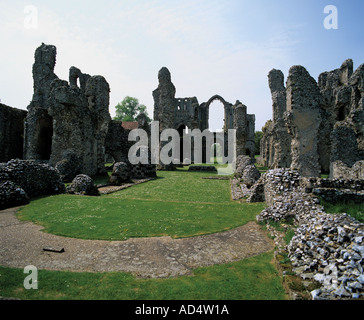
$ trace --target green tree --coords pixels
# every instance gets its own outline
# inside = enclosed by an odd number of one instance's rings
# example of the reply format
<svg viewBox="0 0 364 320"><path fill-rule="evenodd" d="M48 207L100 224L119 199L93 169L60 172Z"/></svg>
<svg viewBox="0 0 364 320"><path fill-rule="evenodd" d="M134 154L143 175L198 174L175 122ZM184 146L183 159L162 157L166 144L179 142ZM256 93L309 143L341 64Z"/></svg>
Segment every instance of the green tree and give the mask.
<svg viewBox="0 0 364 320"><path fill-rule="evenodd" d="M136 121L137 116L142 113L144 113L147 117L148 122L151 122L151 119L149 117L146 109L147 109L145 105L139 104L139 100L138 99L133 97L127 96L119 103L115 106L116 111L116 115L113 120L116 120L128 122Z"/></svg>

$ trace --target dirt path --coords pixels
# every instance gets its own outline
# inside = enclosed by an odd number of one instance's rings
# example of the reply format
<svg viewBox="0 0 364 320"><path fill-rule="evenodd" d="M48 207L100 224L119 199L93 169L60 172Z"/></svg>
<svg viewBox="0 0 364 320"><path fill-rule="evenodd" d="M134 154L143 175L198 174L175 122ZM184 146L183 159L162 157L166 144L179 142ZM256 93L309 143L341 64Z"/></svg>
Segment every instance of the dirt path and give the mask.
<svg viewBox="0 0 364 320"><path fill-rule="evenodd" d="M96 272L121 271L133 273L137 276L147 278L151 277L160 278L191 274L191 269L201 266L206 266L236 261L268 251L273 249L273 243L254 221L240 227L226 232L189 238L175 239L168 237L130 239L126 241L114 241L82 240L57 236L43 232L42 227L29 222L19 221L15 215L17 208L0 211L0 266L23 268L28 265L34 265L39 269L77 271ZM44 247L64 248L64 253L58 253L43 251Z"/></svg>

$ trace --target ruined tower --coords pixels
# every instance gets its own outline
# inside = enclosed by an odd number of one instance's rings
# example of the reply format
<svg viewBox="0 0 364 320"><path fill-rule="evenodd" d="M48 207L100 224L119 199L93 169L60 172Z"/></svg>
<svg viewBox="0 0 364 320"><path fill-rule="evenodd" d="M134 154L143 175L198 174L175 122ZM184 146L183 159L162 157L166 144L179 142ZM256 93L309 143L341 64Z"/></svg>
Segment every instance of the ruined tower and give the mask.
<svg viewBox="0 0 364 320"><path fill-rule="evenodd" d="M24 158L47 161L53 166L58 167L61 172L63 168L73 171L73 175L81 172L92 176L104 172L105 146L105 140L111 118L109 112L109 86L106 80L101 76L91 76L83 73L75 67L70 67L70 83L57 77L54 72L56 60L56 47L43 44L35 51L35 61L33 67L34 91L33 98L28 108L28 114L25 121L24 140ZM80 88L77 84L78 78L80 82Z"/></svg>

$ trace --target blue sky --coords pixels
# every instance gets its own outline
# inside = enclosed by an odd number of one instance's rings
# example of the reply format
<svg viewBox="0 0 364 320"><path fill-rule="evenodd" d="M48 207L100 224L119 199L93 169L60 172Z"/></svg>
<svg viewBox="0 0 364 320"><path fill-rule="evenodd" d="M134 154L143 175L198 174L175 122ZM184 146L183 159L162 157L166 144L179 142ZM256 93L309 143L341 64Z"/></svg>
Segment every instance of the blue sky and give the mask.
<svg viewBox="0 0 364 320"><path fill-rule="evenodd" d="M21 1L0 0L1 58L0 98L2 103L25 110L32 97L33 85L31 73L35 50L42 42L55 45L58 51L55 72L61 79L68 80L68 70L73 65L92 75L103 75L110 84L110 113L114 116L114 106L127 95L136 97L147 106L149 115L153 114L152 92L158 85L157 73L163 65L170 70L177 92L177 97L197 97L200 103L207 101L212 95L219 94L232 104L238 99L248 107L248 112L256 115L256 129L260 130L266 121L272 118L272 103L267 80L268 73L273 68L282 70L286 78L291 65L303 65L316 80L320 73L338 68L345 59L353 58L355 69L364 62L364 0L358 0L210 0L156 0L109 0L99 1L73 0L53 1L37 0ZM326 16L323 9L328 5L336 5L338 12L338 30L325 30L323 23ZM30 5L37 9L37 29L25 28L24 21L30 15L23 9ZM211 106L211 127L218 127L223 114L222 105L217 102Z"/></svg>

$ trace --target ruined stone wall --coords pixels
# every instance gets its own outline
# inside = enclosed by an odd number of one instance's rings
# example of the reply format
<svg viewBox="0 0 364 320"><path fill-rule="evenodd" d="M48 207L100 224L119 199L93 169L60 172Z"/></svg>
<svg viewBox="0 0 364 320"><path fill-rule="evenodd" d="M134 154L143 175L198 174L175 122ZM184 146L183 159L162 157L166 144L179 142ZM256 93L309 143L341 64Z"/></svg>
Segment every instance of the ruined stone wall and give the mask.
<svg viewBox="0 0 364 320"><path fill-rule="evenodd" d="M338 170L334 170L332 164L336 161L341 161L351 168L356 162L364 159L364 84L364 65L359 66L354 73L352 60L348 59L338 69L320 74L317 82L310 76L306 69L301 66L293 66L289 71L286 88L283 84L283 72L273 69L268 76L273 104L273 121L265 129L264 135L261 141L261 163L269 168L281 168L288 167L299 170L300 174L307 176L317 176L323 173L337 174Z"/></svg>
<svg viewBox="0 0 364 320"><path fill-rule="evenodd" d="M49 160L51 151L51 143L53 132L53 119L48 115L49 104L48 100L52 89L52 82L58 79L57 75L54 72L57 51L55 46L43 44L35 50L34 62L32 70L33 76L33 87L34 91L31 103L28 107L28 114L25 121L24 144L24 159Z"/></svg>
<svg viewBox="0 0 364 320"><path fill-rule="evenodd" d="M246 138L246 142L245 147L246 151L245 154L250 156L253 160L254 159L255 153L255 115L253 114L247 114L246 118L247 120Z"/></svg>
<svg viewBox="0 0 364 320"><path fill-rule="evenodd" d="M53 89L50 96L50 106L48 111L53 120L52 152L50 159L50 164L56 166L58 162L66 158L64 153L75 154L79 168L78 171L92 176L103 172L104 168L105 154L105 140L109 124L111 118L108 112L108 99L109 89L106 81L102 76L89 77L84 93L78 86L71 86L65 82L61 85ZM102 98L103 94L107 96Z"/></svg>
<svg viewBox="0 0 364 320"><path fill-rule="evenodd" d="M304 67L300 66L293 66L289 71L287 82L286 94L287 104L287 110L284 115L284 119L291 137L291 157L292 155L291 169L296 169L302 176L320 176L321 171L318 152L319 142L319 127L321 123L321 116L320 112L321 96L316 81L312 78Z"/></svg>
<svg viewBox="0 0 364 320"><path fill-rule="evenodd" d="M111 119L109 112L109 95L110 89L106 80L101 76L92 76L82 73L77 67L70 67L69 82L59 79L54 73L56 58L56 50L54 46L42 44L35 52L35 61L33 67L34 91L33 98L28 108L28 113L25 124L24 158L49 161L50 165L55 166L59 165L60 170L67 167L64 162L68 162L68 167L73 166L71 173L83 173L91 176L97 174L104 173L105 149L105 141ZM68 174L62 172L62 176L68 176Z"/></svg>
<svg viewBox="0 0 364 320"><path fill-rule="evenodd" d="M7 106L3 104L0 104L0 162L6 162L12 159L17 159L15 158L23 159L23 143L24 125L24 121L27 115L27 111L14 108Z"/></svg>
<svg viewBox="0 0 364 320"><path fill-rule="evenodd" d="M331 166L332 171L331 175L333 179L360 179L364 180L364 160L358 161L355 163L350 167L346 165L343 161L339 160L338 161L334 161Z"/></svg>
<svg viewBox="0 0 364 320"><path fill-rule="evenodd" d="M289 134L283 118L286 111L286 89L284 85L284 75L280 70L272 69L268 76L268 82L272 97L273 120L265 129L264 135L261 141L261 155L263 163L262 164L270 168L279 168L290 167L291 163L291 137Z"/></svg>
<svg viewBox="0 0 364 320"><path fill-rule="evenodd" d="M289 169L282 168L270 170L262 176L258 183L264 184L264 190L260 189L265 195L268 206L256 217L258 222L281 221L285 222L289 221L294 224L295 234L288 245L281 247L282 252L287 252L291 261L292 271L307 281L314 280L319 284L319 288L311 292L312 298L319 300L347 299L360 298L364 295L362 262L364 257L364 224L345 214L327 214L315 194L315 190L327 191L333 190L337 192L347 188L352 194L347 193L347 196L352 196L355 191L358 195L364 189L363 181L333 180L328 179L304 178L297 172ZM337 200L326 191L327 199Z"/></svg>
<svg viewBox="0 0 364 320"><path fill-rule="evenodd" d="M244 155L246 154L247 130L247 108L244 104L240 104L234 108L234 128L236 131L236 156Z"/></svg>
<svg viewBox="0 0 364 320"><path fill-rule="evenodd" d="M197 128L202 132L209 128L209 106L215 100L221 101L224 106L225 115L224 124L224 132L225 134L224 143L225 149L227 146L227 134L229 129L236 129L237 133L237 155L244 155L248 153L253 158L255 154L255 116L247 113L247 107L238 101L233 105L225 100L220 96L216 95L212 97L206 102L199 105L198 101L196 97L188 98L175 98L176 89L171 80L171 75L168 69L164 67L158 73L159 87L153 91L154 105L154 120L160 122L160 132L166 129L174 129L178 130L181 136L181 128L187 127L192 130ZM203 145L202 156L206 162L206 145Z"/></svg>
<svg viewBox="0 0 364 320"><path fill-rule="evenodd" d="M174 122L175 114L177 103L175 96L176 89L171 80L171 74L167 68L164 67L159 71L158 76L159 84L157 89L153 91L154 105L154 120L160 122L160 132L166 129L174 128Z"/></svg>
<svg viewBox="0 0 364 320"><path fill-rule="evenodd" d="M130 130L125 129L122 125L122 121L112 120L109 124L109 128L107 133L105 145L106 149L106 153L112 156L115 162L122 162L126 163L128 160L128 152L133 143L128 141L128 138Z"/></svg>

